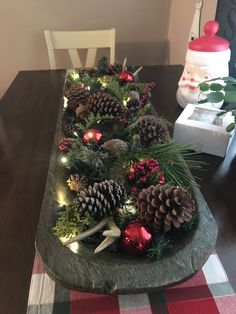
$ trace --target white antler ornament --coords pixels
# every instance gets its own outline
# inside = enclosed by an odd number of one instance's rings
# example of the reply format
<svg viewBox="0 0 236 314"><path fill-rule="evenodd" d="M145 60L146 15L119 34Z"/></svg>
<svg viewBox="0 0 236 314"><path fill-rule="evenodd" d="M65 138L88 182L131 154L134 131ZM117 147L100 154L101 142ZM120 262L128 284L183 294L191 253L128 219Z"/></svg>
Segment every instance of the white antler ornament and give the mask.
<svg viewBox="0 0 236 314"><path fill-rule="evenodd" d="M75 237L70 239L63 243L64 246L75 242L80 241L96 233L107 225L109 229L104 231L103 234L106 237L95 250L94 252L95 254L102 251L103 250L110 245L117 239L120 237L121 233L120 229L117 226L114 221L112 217L107 217L109 218L105 218L102 220L96 225L93 228L89 229Z"/></svg>
<svg viewBox="0 0 236 314"><path fill-rule="evenodd" d="M112 217L110 217L107 223L107 225L109 228L109 230L105 230L103 233L104 236L106 237L101 243L95 250L94 252L95 254L103 250L110 245L117 239L120 237L121 233L120 229L117 227Z"/></svg>

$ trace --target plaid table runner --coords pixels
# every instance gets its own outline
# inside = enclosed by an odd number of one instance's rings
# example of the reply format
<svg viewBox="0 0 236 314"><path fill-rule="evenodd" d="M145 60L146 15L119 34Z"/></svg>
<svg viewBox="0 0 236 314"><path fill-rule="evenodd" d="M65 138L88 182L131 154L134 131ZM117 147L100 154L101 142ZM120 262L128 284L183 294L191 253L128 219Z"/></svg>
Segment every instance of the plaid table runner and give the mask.
<svg viewBox="0 0 236 314"><path fill-rule="evenodd" d="M232 314L236 313L236 295L229 282L227 276L219 259L216 254L212 254L202 269L191 279L177 286L169 288L162 292L146 293L135 295L105 295L85 293L75 291L71 291L54 282L45 272L37 256L35 257L28 301L28 314L128 314Z"/></svg>

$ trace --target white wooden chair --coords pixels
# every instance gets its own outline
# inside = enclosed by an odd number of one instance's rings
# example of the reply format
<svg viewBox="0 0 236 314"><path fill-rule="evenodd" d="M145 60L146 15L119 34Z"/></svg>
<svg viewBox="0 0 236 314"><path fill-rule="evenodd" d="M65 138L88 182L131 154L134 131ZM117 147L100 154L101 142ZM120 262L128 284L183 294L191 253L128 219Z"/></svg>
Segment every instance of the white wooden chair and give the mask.
<svg viewBox="0 0 236 314"><path fill-rule="evenodd" d="M96 56L97 48L110 48L110 63L114 65L115 57L115 30L113 27L112 29L104 30L78 31L51 31L45 30L44 32L48 51L50 66L51 69L56 69L56 64L54 50L67 49L73 66L75 68L83 67L82 66L81 60L77 49L88 49L85 63L84 67L91 67L95 66L95 60Z"/></svg>

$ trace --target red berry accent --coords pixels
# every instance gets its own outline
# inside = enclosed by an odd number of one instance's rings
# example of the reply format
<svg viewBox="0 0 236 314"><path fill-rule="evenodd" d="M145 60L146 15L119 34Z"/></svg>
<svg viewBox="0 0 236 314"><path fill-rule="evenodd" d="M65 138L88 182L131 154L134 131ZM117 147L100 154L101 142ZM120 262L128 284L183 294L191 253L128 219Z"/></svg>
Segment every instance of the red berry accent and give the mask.
<svg viewBox="0 0 236 314"><path fill-rule="evenodd" d="M68 153L72 146L72 140L68 138L63 138L59 140L58 145L59 150L64 153Z"/></svg>
<svg viewBox="0 0 236 314"><path fill-rule="evenodd" d="M158 161L152 158L148 158L150 159L143 160L134 164L130 169L128 176L129 179L133 181L135 180L137 184L146 184L150 178L154 173L158 174L159 170L159 166ZM164 176L163 175L162 182L164 180Z"/></svg>
<svg viewBox="0 0 236 314"><path fill-rule="evenodd" d="M139 190L135 187L132 187L130 191L132 192L130 193L137 193L138 191Z"/></svg>

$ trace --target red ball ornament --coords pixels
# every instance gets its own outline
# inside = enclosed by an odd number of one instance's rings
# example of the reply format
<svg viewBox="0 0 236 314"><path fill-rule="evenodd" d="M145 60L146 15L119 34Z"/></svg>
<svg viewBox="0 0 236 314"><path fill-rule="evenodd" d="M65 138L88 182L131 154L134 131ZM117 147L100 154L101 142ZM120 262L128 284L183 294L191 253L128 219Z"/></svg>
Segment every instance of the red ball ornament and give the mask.
<svg viewBox="0 0 236 314"><path fill-rule="evenodd" d="M95 129L90 129L86 131L83 137L83 141L88 144L93 143L98 143L100 140L102 136L102 134L99 130Z"/></svg>
<svg viewBox="0 0 236 314"><path fill-rule="evenodd" d="M129 223L122 231L122 246L126 252L127 252L132 255L139 256L143 255L150 248L152 241L152 235L148 228L138 221L136 221Z"/></svg>
<svg viewBox="0 0 236 314"><path fill-rule="evenodd" d="M134 81L134 77L132 73L128 71L122 71L121 73L120 71L119 78L120 80L125 83L129 82L133 82Z"/></svg>

